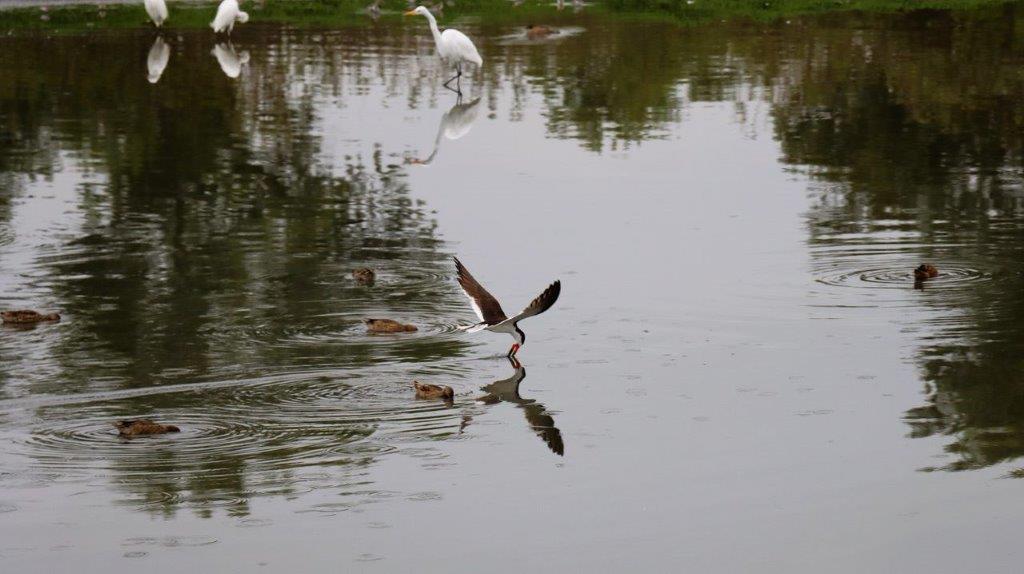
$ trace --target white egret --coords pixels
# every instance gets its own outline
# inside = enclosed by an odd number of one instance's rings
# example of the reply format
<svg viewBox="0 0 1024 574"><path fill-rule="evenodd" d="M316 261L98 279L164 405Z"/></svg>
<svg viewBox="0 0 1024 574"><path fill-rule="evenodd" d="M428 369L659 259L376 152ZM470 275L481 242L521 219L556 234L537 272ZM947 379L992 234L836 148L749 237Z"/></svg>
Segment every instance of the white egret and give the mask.
<svg viewBox="0 0 1024 574"><path fill-rule="evenodd" d="M161 27L168 17L168 9L164 0L144 0L145 10L157 28Z"/></svg>
<svg viewBox="0 0 1024 574"><path fill-rule="evenodd" d="M217 60L222 70L226 76L233 79L239 77L243 65L249 62L250 57L247 51L237 54L233 46L230 42L222 42L215 45L211 53Z"/></svg>
<svg viewBox="0 0 1024 574"><path fill-rule="evenodd" d="M454 29L447 29L441 32L434 17L428 9L422 6L418 7L405 13L406 16L421 15L427 18L436 46L439 56L446 65L455 69L456 75L444 82L444 87L449 87L450 82L461 78L463 64L472 63L478 67L482 66L482 59L472 41L463 33ZM454 91L461 92L460 88Z"/></svg>
<svg viewBox="0 0 1024 574"><path fill-rule="evenodd" d="M425 160L412 159L408 163L419 165L429 165L436 157L443 137L449 140L456 140L466 135L470 130L479 115L481 98L479 97L468 103L461 103L461 99L448 111L442 117L436 136L433 149L429 156Z"/></svg>
<svg viewBox="0 0 1024 574"><path fill-rule="evenodd" d="M147 61L148 77L148 81L154 84L158 82L168 64L171 52L170 48L164 41L162 37L158 36L154 42L148 54Z"/></svg>
<svg viewBox="0 0 1024 574"><path fill-rule="evenodd" d="M219 6L215 18L211 24L211 27L215 33L223 33L230 34L236 22L245 24L249 18L247 13L240 10L239 4L239 0L223 0Z"/></svg>

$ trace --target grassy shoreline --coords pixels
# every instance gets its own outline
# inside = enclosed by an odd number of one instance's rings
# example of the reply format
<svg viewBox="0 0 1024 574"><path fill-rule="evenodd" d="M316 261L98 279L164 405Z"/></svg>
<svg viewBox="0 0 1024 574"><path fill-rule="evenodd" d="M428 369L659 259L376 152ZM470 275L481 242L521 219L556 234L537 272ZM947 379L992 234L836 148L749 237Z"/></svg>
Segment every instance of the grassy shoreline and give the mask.
<svg viewBox="0 0 1024 574"><path fill-rule="evenodd" d="M585 11L675 20L684 23L696 23L718 19L746 19L764 21L815 14L847 12L897 12L932 9L949 10L968 10L993 7L1016 2L1005 0L604 0L586 7ZM75 31L112 28L135 28L147 25L147 19L141 0L136 4L106 4L95 2L49 8L23 7L0 9L0 31L23 30ZM245 8L256 21L283 23L302 26L373 23L365 12L370 0L266 0L260 5L250 4ZM506 0L460 0L455 6L446 7L443 20L463 15L473 15L489 22L516 21L557 13L551 0L528 0L516 8ZM167 25L171 28L202 28L208 26L216 10L216 0L201 4L170 1L171 17ZM380 19L397 19L408 4L403 0L383 0ZM566 1L566 11L571 13L571 0Z"/></svg>

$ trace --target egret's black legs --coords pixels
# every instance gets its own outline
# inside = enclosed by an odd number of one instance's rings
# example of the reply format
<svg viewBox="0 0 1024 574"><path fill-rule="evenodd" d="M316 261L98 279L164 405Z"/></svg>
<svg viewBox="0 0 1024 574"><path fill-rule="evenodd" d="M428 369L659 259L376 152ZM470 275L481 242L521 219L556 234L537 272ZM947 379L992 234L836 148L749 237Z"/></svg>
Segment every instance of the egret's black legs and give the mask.
<svg viewBox="0 0 1024 574"><path fill-rule="evenodd" d="M460 79L462 74L461 69L461 64L456 66L456 75L444 82L443 86L448 89L453 91L460 95L461 95ZM457 85L454 89L449 86L452 81L456 81Z"/></svg>

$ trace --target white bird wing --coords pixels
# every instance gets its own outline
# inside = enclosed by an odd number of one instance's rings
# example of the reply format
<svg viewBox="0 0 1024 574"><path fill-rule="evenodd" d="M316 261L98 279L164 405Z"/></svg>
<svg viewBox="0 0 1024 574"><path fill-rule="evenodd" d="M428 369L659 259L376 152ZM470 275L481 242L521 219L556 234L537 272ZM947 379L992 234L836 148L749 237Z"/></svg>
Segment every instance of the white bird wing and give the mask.
<svg viewBox="0 0 1024 574"><path fill-rule="evenodd" d="M445 49L447 59L451 59L456 63L461 60L467 61L473 63L478 66L482 66L482 59L473 43L466 35L459 31L454 29L445 29L441 35L441 41Z"/></svg>
<svg viewBox="0 0 1024 574"><path fill-rule="evenodd" d="M561 288L560 281L556 280L550 285L538 296L522 311L518 314L506 320L506 322L515 323L529 317L541 314L553 306L559 297Z"/></svg>
<svg viewBox="0 0 1024 574"><path fill-rule="evenodd" d="M238 15L239 11L237 0L223 0L218 7L217 13L211 25L214 31L218 33L226 31L230 25L234 22Z"/></svg>
<svg viewBox="0 0 1024 574"><path fill-rule="evenodd" d="M145 0L145 6L146 12L157 26L161 26L168 17L168 10L166 4L163 0Z"/></svg>

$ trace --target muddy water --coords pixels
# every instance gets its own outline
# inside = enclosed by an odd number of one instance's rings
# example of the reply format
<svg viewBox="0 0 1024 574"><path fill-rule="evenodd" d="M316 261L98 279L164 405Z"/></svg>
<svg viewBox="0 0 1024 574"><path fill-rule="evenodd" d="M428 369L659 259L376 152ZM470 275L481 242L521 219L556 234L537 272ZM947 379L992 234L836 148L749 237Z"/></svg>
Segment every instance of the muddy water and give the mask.
<svg viewBox="0 0 1024 574"><path fill-rule="evenodd" d="M768 24L720 23L689 28L583 13L551 17L566 32L540 42L524 38L522 25L463 19L458 25L478 41L486 67L463 83L462 100L440 87L443 75L422 22L382 21L359 28L307 29L253 22L220 48L202 31L175 31L158 41L144 28L65 36L13 32L0 42L0 307L60 311L61 323L0 331L0 561L7 570L285 570L296 569L486 571L685 567L698 571L1005 571L1020 558L1015 541L1024 437L1024 306L1024 211L1021 11L1013 6L984 12L833 16ZM453 278L454 254L514 312L558 277L564 292L552 311L521 324L529 336L517 366L503 359L510 337L457 331L473 317ZM182 426L179 434L127 441L117 438L111 421L140 415ZM368 335L360 321L385 316L416 324L416 334ZM414 399L413 379L453 386L454 405ZM924 261L937 265L941 275L915 288L912 269ZM358 266L377 270L375 285L358 285L350 276Z"/></svg>

